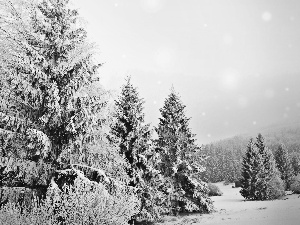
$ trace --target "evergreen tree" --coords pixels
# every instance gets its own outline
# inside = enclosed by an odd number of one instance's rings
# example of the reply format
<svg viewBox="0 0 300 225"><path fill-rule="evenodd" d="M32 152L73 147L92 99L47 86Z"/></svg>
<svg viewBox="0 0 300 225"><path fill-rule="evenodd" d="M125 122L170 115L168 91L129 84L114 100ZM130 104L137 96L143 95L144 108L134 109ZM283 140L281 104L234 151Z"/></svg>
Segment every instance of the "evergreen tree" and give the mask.
<svg viewBox="0 0 300 225"><path fill-rule="evenodd" d="M273 154L271 150L265 146L265 141L262 135L259 133L256 139L256 143L255 144L256 146L259 150L260 155L262 156L263 162L263 167L259 172L258 177L259 175L259 181L257 185L257 189L259 193L259 199L263 200L268 199L271 194L269 189L269 185L271 180L275 178L274 177L279 175L278 172Z"/></svg>
<svg viewBox="0 0 300 225"><path fill-rule="evenodd" d="M212 203L208 196L207 184L196 178L196 174L204 170L202 166L193 161L193 158L200 149L196 144L194 139L195 135L191 133L189 126L189 118L186 117L185 112L185 107L179 97L172 88L171 92L164 102L164 106L160 109L161 117L157 128L155 128L158 138L156 141L156 146L158 147L161 161L157 164L163 176L168 180L169 189L165 192L169 194L171 200L170 205L174 213L181 211L187 211L208 212L212 210Z"/></svg>
<svg viewBox="0 0 300 225"><path fill-rule="evenodd" d="M7 191L1 195L1 204L11 198L8 194L18 192L18 198L23 199L22 194L30 189L32 193L31 197L36 196L44 198L47 191L57 188L61 189L64 184L71 185L75 179L85 182L93 181L105 186L108 191L120 181L126 180L126 174L123 169L126 164L106 138L109 129L110 117L109 96L99 84L97 71L100 66L93 61L93 51L94 45L88 42L86 32L78 23L78 12L69 8L68 0L43 0L39 1L19 0L1 1L0 50L1 48L0 65L1 86L0 95L2 100L0 109L1 167L0 173L1 186L7 186L11 192ZM105 176L106 171L114 180Z"/></svg>
<svg viewBox="0 0 300 225"><path fill-rule="evenodd" d="M157 198L158 193L157 186L159 183L159 171L154 169L154 162L155 154L153 154L150 139L151 136L150 125L145 123L144 117L145 117L143 110L144 101L139 95L137 88L133 87L129 76L122 88L121 93L115 101L115 122L112 124L111 129L110 140L118 145L119 149L119 154L125 157L129 164L127 171L130 178L129 186L130 185L138 188L139 197L141 201L141 205L139 213L133 218L140 220L146 220L150 221L158 218L162 212L159 207L160 204Z"/></svg>
<svg viewBox="0 0 300 225"><path fill-rule="evenodd" d="M118 98L115 102L116 107L115 114L116 121L112 124L111 129L111 140L116 142L119 147L119 153L125 157L128 161L130 166L128 169L128 173L131 179L130 185L135 186L139 183L141 179L140 175L140 171L145 169L146 166L144 160L145 157L143 156L150 147L150 128L149 124L145 124L144 117L143 109L144 101L140 98L137 90L131 83L130 77L128 77L125 85L123 85L120 96Z"/></svg>
<svg viewBox="0 0 300 225"><path fill-rule="evenodd" d="M300 172L300 153L298 153L294 152L293 154L292 152L291 163L292 167L294 176L297 176Z"/></svg>
<svg viewBox="0 0 300 225"><path fill-rule="evenodd" d="M256 187L258 179L258 175L259 171L263 169L263 160L261 154L260 156L259 150L255 145L253 142L253 139L250 139L249 143L247 147L247 150L243 159L242 168L242 173L241 171L242 179L241 177L242 188L240 192L241 194L244 198L253 200L257 199L256 192Z"/></svg>
<svg viewBox="0 0 300 225"><path fill-rule="evenodd" d="M274 157L270 149L265 146L264 139L260 133L256 139L256 143L251 139L248 145L246 153L243 160L242 171L242 188L241 192L242 196L247 199L256 200L265 200L270 199L277 198L283 194L284 192L283 182L278 175L278 172L276 168L275 161Z"/></svg>
<svg viewBox="0 0 300 225"><path fill-rule="evenodd" d="M285 183L287 189L289 189L292 176L293 176L293 170L291 162L288 151L284 144L280 144L278 148L275 153L275 157L276 165L278 169L281 174L281 178Z"/></svg>

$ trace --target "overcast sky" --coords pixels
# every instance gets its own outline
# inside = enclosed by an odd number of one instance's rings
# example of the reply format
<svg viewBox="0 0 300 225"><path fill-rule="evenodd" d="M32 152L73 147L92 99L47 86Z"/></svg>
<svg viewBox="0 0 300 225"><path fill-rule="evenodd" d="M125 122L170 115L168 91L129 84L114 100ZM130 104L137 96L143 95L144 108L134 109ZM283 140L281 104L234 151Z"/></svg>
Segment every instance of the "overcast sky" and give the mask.
<svg viewBox="0 0 300 225"><path fill-rule="evenodd" d="M85 20L89 39L99 46L99 61L106 63L99 71L105 88L119 90L126 76L131 75L133 84L138 87L140 94L146 101L145 108L146 120L154 125L158 124L159 111L173 84L187 108L187 116L192 117L190 125L200 144L205 143L274 124L300 121L300 0L83 0L74 0L73 5L79 9L80 14Z"/></svg>

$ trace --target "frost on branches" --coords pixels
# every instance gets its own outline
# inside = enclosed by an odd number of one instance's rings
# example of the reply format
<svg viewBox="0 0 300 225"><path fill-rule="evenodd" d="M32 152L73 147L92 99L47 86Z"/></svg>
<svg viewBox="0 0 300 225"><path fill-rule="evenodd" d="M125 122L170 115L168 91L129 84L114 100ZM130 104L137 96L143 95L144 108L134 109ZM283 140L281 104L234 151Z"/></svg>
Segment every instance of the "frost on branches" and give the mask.
<svg viewBox="0 0 300 225"><path fill-rule="evenodd" d="M137 88L133 87L129 76L123 86L120 94L115 102L115 111L114 115L115 121L111 126L110 140L118 146L120 155L125 157L126 161L128 162L127 173L130 178L129 185L137 189L137 195L141 203L138 213L134 215L133 220L144 221L142 220L151 221L155 220L164 212L161 206L163 199L157 188L161 182L160 177L160 172L154 168L155 162L155 158L154 149L150 142L151 134L150 125L145 123L143 110L144 108L144 100L140 98Z"/></svg>
<svg viewBox="0 0 300 225"><path fill-rule="evenodd" d="M212 201L208 196L208 191L207 184L199 179L198 174L204 171L204 168L198 164L195 158L200 149L195 143L194 134L192 134L189 127L189 119L185 115L185 107L178 96L173 89L172 89L163 106L160 110L161 114L160 122L156 130L158 137L156 141L157 149L160 155L160 161L157 163L158 167L165 179L166 184L162 187L163 191L169 198L165 201L169 203L170 213L187 212L211 212L213 209Z"/></svg>
<svg viewBox="0 0 300 225"><path fill-rule="evenodd" d="M78 25L78 12L69 8L67 0L0 0L0 83L1 87L0 94L0 149L0 181L1 186L0 205L7 203L9 188L14 191L21 187L37 192L39 197L43 198L53 178L66 169L71 169L73 164L81 164L87 166L96 171L103 170L116 181L124 182L128 179L125 171L126 161L118 154L116 146L111 145L106 138L110 124L110 95L99 86L97 70L100 66L93 61L93 53L94 45L86 41L86 31ZM67 177L65 183L74 183L78 176L76 172L73 177Z"/></svg>
<svg viewBox="0 0 300 225"><path fill-rule="evenodd" d="M143 112L144 105L144 101L139 96L137 89L131 84L130 77L128 77L125 85L123 85L121 93L117 100L115 102L115 114L114 112L115 121L111 127L111 133L110 138L112 142L116 143L119 147L119 151L120 155L124 156L130 165L127 171L130 178L130 186L137 186L141 181L140 171L145 169L146 164L145 152L149 149L150 145L150 138L151 134L150 129L150 125L145 123L144 118L145 116Z"/></svg>

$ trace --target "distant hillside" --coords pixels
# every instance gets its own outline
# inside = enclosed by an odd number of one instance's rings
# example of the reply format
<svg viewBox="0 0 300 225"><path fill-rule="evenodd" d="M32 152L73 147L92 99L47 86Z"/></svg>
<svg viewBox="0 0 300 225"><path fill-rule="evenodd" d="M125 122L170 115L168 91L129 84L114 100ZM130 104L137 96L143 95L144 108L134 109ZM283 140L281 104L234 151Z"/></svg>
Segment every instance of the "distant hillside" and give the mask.
<svg viewBox="0 0 300 225"><path fill-rule="evenodd" d="M293 124L287 124L289 125L279 124L273 125L255 130L248 133L243 134L228 138L218 141L212 142L211 144L203 145L204 146L211 145L215 145L222 146L228 148L234 148L234 149L238 147L245 148L249 141L251 137L255 139L259 132L261 133L265 139L266 145L274 151L281 143L285 144L289 151L290 152L300 152L300 123L295 123Z"/></svg>
<svg viewBox="0 0 300 225"><path fill-rule="evenodd" d="M209 156L206 162L207 171L204 173L202 178L209 181L216 182L223 180L227 180L232 181L236 180L240 175L241 164L243 156L250 138L254 138L255 139L258 133L261 133L265 139L266 146L268 146L274 152L282 142L286 146L288 150L292 157L296 157L300 159L300 123L295 123L288 125L275 125L260 129L260 131L254 131L249 133L218 141L202 146L202 154Z"/></svg>

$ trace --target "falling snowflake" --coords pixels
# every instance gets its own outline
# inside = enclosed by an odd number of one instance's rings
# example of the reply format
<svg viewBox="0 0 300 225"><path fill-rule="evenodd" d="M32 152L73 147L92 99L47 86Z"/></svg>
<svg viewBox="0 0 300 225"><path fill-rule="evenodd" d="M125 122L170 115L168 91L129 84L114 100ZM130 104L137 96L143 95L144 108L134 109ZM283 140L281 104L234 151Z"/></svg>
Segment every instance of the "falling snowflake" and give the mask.
<svg viewBox="0 0 300 225"><path fill-rule="evenodd" d="M238 77L239 77L238 73L239 72L234 69L228 69L223 71L222 70L220 82L222 87L228 90L233 90L237 88L238 86L239 81Z"/></svg>
<svg viewBox="0 0 300 225"><path fill-rule="evenodd" d="M225 34L223 37L223 43L227 45L231 45L233 42L233 38L231 34Z"/></svg>
<svg viewBox="0 0 300 225"><path fill-rule="evenodd" d="M265 11L264 13L263 11L262 17L263 21L268 22L272 19L272 15L269 11Z"/></svg>

